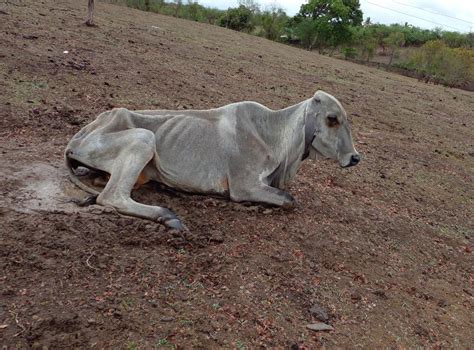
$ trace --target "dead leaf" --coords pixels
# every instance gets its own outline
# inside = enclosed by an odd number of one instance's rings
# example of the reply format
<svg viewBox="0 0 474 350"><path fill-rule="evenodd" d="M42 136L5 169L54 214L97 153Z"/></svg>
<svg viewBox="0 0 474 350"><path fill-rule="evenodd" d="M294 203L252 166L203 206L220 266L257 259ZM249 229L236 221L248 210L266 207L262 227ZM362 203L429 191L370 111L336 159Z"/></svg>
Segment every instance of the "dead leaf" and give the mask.
<svg viewBox="0 0 474 350"><path fill-rule="evenodd" d="M331 326L327 324L323 323L316 323L314 324L309 324L305 327L307 328L314 331L331 331L335 329Z"/></svg>

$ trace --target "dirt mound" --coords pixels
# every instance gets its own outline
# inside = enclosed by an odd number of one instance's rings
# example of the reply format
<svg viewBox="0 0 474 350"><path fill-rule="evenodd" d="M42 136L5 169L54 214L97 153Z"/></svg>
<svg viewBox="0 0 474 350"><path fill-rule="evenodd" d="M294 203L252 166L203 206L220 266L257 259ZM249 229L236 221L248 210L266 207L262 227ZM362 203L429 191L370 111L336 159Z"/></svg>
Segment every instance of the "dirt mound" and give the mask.
<svg viewBox="0 0 474 350"><path fill-rule="evenodd" d="M430 347L467 348L474 344L473 297L473 149L474 95L469 92L424 84L417 80L322 56L224 29L101 3L97 3L97 28L82 26L87 6L78 1L25 0L0 4L1 31L0 96L0 343L8 348L261 348L395 348ZM254 100L273 108L285 107L310 97L319 87L341 99L350 116L357 147L364 159L357 168L345 170L330 162L305 162L289 190L299 203L297 210L287 212L258 205L244 205L213 198L171 192L149 184L133 195L142 202L165 206L176 212L191 230L184 234L172 232L157 223L118 215L112 210L96 206L78 208L70 200L86 195L68 182L62 162L64 148L69 138L102 111L118 106L134 109L159 108L209 108L240 100ZM309 330L307 324L329 323L335 330L327 332Z"/></svg>

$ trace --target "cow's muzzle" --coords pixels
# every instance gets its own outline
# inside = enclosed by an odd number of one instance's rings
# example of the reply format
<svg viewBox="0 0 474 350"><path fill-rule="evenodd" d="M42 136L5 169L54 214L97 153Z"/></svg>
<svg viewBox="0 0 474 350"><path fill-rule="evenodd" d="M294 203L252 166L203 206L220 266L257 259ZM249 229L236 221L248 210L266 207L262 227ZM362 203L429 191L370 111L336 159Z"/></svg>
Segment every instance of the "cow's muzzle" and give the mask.
<svg viewBox="0 0 474 350"><path fill-rule="evenodd" d="M348 164L343 167L346 168L351 167L356 165L360 162L361 158L359 154L353 154L350 159Z"/></svg>

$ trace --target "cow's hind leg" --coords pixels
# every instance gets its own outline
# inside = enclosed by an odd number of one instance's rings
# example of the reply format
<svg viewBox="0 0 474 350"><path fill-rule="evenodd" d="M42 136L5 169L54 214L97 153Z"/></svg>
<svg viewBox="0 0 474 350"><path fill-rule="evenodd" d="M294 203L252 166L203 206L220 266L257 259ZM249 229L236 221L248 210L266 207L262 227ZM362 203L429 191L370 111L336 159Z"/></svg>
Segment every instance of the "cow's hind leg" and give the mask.
<svg viewBox="0 0 474 350"><path fill-rule="evenodd" d="M130 197L132 189L144 168L151 161L154 156L156 147L155 136L151 131L143 129L132 129L111 135L101 135L103 139L101 143L102 147L101 152L108 154L114 154L113 160L109 161L110 178L104 189L97 198L97 203L101 205L113 207L120 213L149 219L164 223L168 227L179 230L183 228L179 219L168 209L157 206L144 205L135 201Z"/></svg>
<svg viewBox="0 0 474 350"><path fill-rule="evenodd" d="M230 194L231 199L239 202L244 201L259 202L282 207L286 209L293 208L295 204L295 201L293 197L285 191L272 187L261 182L253 183L245 182L241 184L232 186Z"/></svg>

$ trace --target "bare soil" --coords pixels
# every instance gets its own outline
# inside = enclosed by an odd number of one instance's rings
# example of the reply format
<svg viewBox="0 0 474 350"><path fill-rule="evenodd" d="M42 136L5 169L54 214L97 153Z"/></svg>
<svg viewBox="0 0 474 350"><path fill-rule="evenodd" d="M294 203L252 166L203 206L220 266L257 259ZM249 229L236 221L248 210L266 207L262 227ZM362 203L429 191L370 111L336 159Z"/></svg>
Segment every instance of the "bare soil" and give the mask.
<svg viewBox="0 0 474 350"><path fill-rule="evenodd" d="M474 230L474 93L426 84L410 78L327 57L228 30L102 3L96 5L97 28L83 26L87 3L80 1L25 0L0 2L0 195L0 343L4 349L114 348L131 349L173 348L284 348L293 349L340 348L470 348L474 342L473 234ZM310 97L319 87L339 98L349 113L357 146L364 158L359 166L345 171L331 161L305 162L289 189L299 202L297 210L287 212L258 205L232 203L227 200L170 192L149 184L133 194L142 202L167 206L182 218L191 231L183 234L168 231L158 223L120 216L108 209L95 206L80 209L70 201L85 194L68 182L62 159L63 150L70 137L104 110L120 106L132 109L157 108L210 108L241 100L255 100L275 109L285 107ZM321 321L334 326L334 331L320 332L307 329L305 325Z"/></svg>

